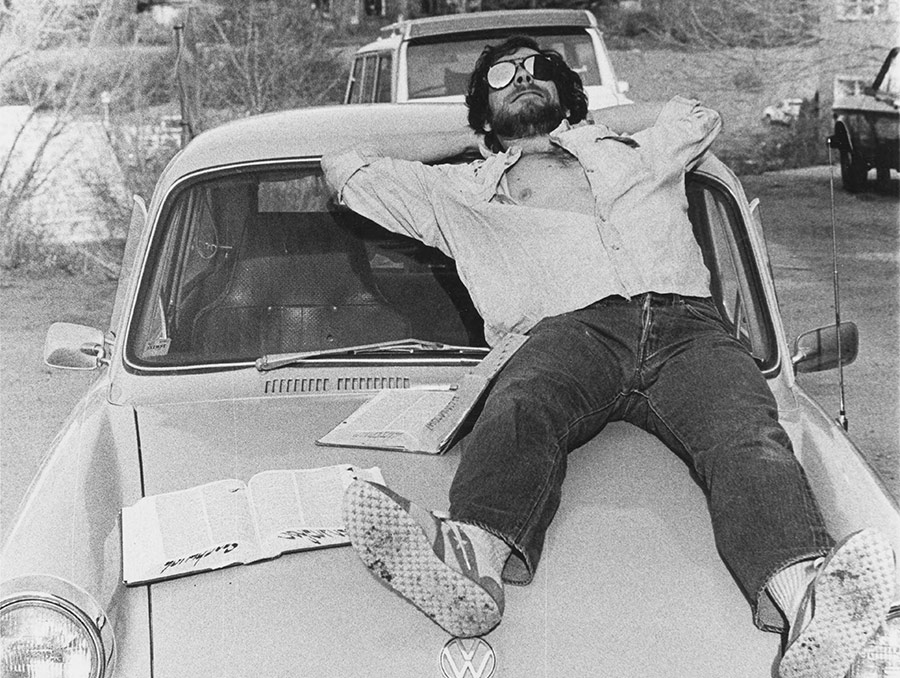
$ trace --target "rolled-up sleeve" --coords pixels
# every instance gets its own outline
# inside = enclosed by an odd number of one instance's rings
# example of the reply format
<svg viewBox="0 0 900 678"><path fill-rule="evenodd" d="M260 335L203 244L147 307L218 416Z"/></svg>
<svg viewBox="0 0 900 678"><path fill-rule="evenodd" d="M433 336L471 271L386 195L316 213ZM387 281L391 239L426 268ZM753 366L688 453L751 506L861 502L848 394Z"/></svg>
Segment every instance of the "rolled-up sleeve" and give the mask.
<svg viewBox="0 0 900 678"><path fill-rule="evenodd" d="M669 154L673 159L677 159L688 170L692 169L715 140L722 128L722 121L718 112L703 105L698 101L677 96L667 102L660 113L654 126L645 131L650 141L659 152ZM635 137L640 139L641 132Z"/></svg>
<svg viewBox="0 0 900 678"><path fill-rule="evenodd" d="M321 162L326 181L338 194L339 199L343 199L342 193L345 186L358 171L381 160L389 160L376 147L370 144L361 144L354 148L335 153L323 155Z"/></svg>
<svg viewBox="0 0 900 678"><path fill-rule="evenodd" d="M368 164L374 157L363 149L350 149L340 153L326 155L322 157L321 163L325 178L328 183L340 198L344 186L353 174L362 167Z"/></svg>

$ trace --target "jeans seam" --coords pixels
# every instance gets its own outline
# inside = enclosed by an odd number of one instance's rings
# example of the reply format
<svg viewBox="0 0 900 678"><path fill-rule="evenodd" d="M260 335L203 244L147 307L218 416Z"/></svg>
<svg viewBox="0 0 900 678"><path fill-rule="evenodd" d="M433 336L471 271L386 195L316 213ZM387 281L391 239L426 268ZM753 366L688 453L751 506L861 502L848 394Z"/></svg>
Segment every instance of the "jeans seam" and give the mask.
<svg viewBox="0 0 900 678"><path fill-rule="evenodd" d="M649 395L642 391L638 390L634 392L643 397L651 410L657 418L668 431L678 442L688 455L693 459L693 452L692 447L688 445L679 433L672 427L655 406ZM696 474L700 477L704 484L707 485L707 479L701 475L695 464L691 463L691 467Z"/></svg>
<svg viewBox="0 0 900 678"><path fill-rule="evenodd" d="M565 432L559 436L554 442L555 451L553 455L553 471L557 470L560 463L562 448L561 441L568 437L572 430L580 423L589 417L597 414L612 407L622 395L621 393L605 404L582 415L567 425ZM513 541L519 542L523 532L532 520L537 508L541 501L546 496L555 473L547 474L539 493L529 508L525 517L517 528ZM527 569L531 572L534 568L526 551L516 545L515 549L523 554Z"/></svg>
<svg viewBox="0 0 900 678"><path fill-rule="evenodd" d="M823 546L810 553L786 558L773 568L761 579L762 583L753 594L751 604L754 624L762 630L771 631L781 630L766 624L760 616L761 605L760 601L767 592L767 586L773 576L782 569L795 563L816 558L827 554L831 548L827 546ZM645 398L650 408L661 423L679 443L688 455L693 458L692 448L686 444L684 440L659 412L654 406L652 401L648 395L642 392L637 392ZM701 475L695 464L691 463L691 468L701 479L704 486L708 487L707 479ZM816 509L815 505L809 506L808 497L804 496L804 509Z"/></svg>

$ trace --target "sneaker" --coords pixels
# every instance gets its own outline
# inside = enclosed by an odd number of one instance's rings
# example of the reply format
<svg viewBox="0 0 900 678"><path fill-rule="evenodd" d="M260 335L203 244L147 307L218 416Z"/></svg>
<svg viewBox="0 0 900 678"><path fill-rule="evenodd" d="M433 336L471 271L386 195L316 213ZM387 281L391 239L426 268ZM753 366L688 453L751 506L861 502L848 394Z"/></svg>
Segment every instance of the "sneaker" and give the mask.
<svg viewBox="0 0 900 678"><path fill-rule="evenodd" d="M779 666L779 678L843 678L883 622L891 605L894 586L894 554L888 541L877 530L865 529L851 535L836 546L825 560L809 586L799 609L795 623L791 626L789 641Z"/></svg>
<svg viewBox="0 0 900 678"><path fill-rule="evenodd" d="M489 554L478 554L463 525L440 518L380 485L357 480L346 489L343 507L344 521L351 543L369 570L379 579L453 636L470 637L486 634L500 623L504 607L504 599L499 570Z"/></svg>

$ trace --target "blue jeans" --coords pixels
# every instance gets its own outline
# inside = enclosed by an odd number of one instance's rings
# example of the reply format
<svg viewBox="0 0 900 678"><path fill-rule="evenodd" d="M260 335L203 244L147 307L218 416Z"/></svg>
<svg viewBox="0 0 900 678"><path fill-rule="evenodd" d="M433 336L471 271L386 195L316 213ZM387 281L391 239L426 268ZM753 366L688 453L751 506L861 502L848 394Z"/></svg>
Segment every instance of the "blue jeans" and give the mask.
<svg viewBox="0 0 900 678"><path fill-rule="evenodd" d="M752 604L757 625L775 631L784 626L764 591L770 576L789 563L825 554L833 544L787 434L778 422L777 405L753 358L742 344L728 333L712 300L651 293L628 300L613 296L579 310L542 320L529 332L530 338L499 373L470 432L459 443L460 463L449 493L451 518L478 525L503 539L513 550L502 575L507 583L528 584L539 562L546 532L559 505L569 452L590 440L610 421L625 420L655 435L690 465L707 494L717 548Z"/></svg>

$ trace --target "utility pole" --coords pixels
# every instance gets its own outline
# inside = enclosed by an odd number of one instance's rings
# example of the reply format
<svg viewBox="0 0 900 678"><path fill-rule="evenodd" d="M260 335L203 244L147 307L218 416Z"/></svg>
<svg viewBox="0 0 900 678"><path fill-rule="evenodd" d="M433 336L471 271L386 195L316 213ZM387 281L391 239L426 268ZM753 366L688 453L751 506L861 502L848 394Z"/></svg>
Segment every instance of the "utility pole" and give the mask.
<svg viewBox="0 0 900 678"><path fill-rule="evenodd" d="M171 25L174 32L174 40L176 51L174 73L180 108L181 146L184 147L199 131L196 101L196 82L193 58L186 35L191 32L186 27L189 16L189 7L191 0L137 0L136 7L137 12L151 11L154 21L162 25Z"/></svg>
<svg viewBox="0 0 900 678"><path fill-rule="evenodd" d="M173 27L175 35L176 54L175 69L175 78L179 96L181 135L181 147L186 146L197 132L190 86L192 82L191 73L191 61L185 45L184 32L185 26L184 22L185 16L181 15Z"/></svg>

